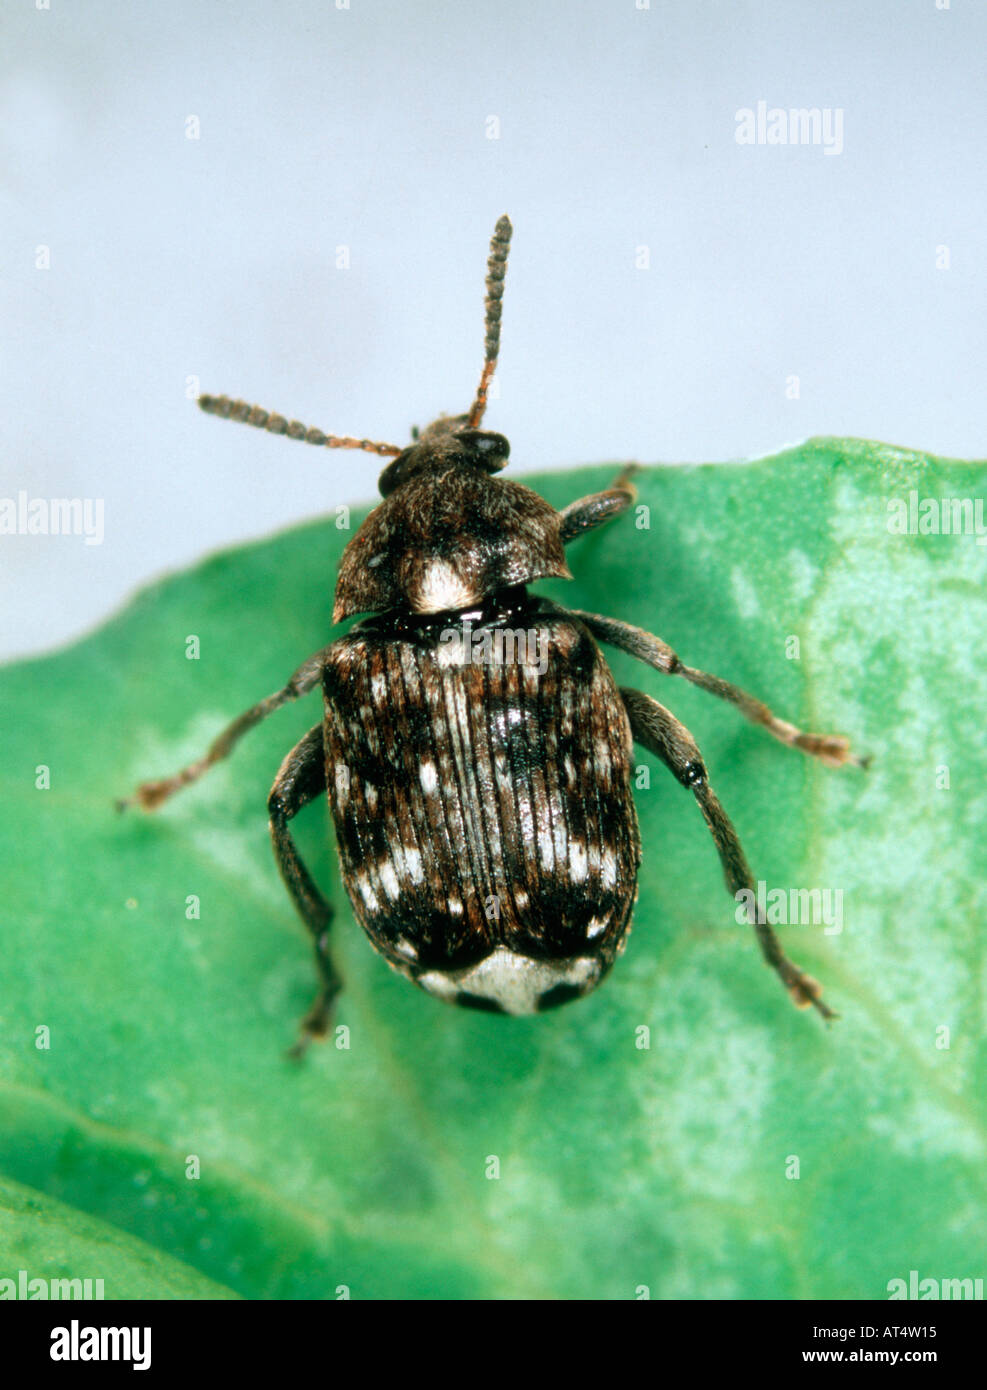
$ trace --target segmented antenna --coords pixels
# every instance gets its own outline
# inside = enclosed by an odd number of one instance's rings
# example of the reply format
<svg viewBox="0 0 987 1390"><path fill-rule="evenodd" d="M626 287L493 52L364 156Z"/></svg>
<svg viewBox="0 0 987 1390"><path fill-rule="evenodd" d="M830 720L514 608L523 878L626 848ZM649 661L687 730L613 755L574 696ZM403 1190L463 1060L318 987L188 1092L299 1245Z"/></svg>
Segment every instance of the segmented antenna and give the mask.
<svg viewBox="0 0 987 1390"><path fill-rule="evenodd" d="M362 450L386 457L395 457L402 452L400 447L353 437L328 435L315 428L308 428L298 421L291 420L240 400L232 400L226 396L200 395L197 403L204 412L230 419L314 445L329 448L349 448Z"/></svg>
<svg viewBox="0 0 987 1390"><path fill-rule="evenodd" d="M485 412L489 385L496 369L499 349L503 292L507 260L513 225L505 214L498 220L491 242L487 266L485 310L485 354L484 365L476 395L468 417L468 425L474 429L481 421Z"/></svg>

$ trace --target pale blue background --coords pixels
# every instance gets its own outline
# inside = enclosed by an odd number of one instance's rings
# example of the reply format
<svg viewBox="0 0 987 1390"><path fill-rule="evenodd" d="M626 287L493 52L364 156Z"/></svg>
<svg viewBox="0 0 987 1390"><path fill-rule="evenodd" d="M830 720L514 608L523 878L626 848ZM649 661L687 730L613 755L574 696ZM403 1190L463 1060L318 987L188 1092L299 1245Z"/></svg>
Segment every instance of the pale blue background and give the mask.
<svg viewBox="0 0 987 1390"><path fill-rule="evenodd" d="M63 642L119 604L136 584L204 552L372 495L377 465L363 454L329 454L204 418L184 396L190 373L208 390L242 395L326 429L404 442L411 424L467 407L480 366L483 262L495 216L507 210L515 222L500 383L487 423L510 436L515 472L614 459L709 460L757 456L816 433L850 433L967 457L984 456L986 6L917 0L668 4L630 0L503 0L485 4L310 0L279 4L51 0L50 11L4 0L0 78L3 369L0 495L105 497L106 540L97 548L72 538L0 538L4 654ZM758 102L844 108L845 150L738 147L735 112ZM51 246L51 270L34 269L37 245ZM651 270L635 270L635 247L650 246ZM951 270L935 269L938 244L950 246ZM785 399L785 378L801 377L801 399ZM351 270L334 268L339 244L350 247ZM190 113L202 122L199 141L184 136ZM486 139L487 116L500 117L501 139Z"/></svg>

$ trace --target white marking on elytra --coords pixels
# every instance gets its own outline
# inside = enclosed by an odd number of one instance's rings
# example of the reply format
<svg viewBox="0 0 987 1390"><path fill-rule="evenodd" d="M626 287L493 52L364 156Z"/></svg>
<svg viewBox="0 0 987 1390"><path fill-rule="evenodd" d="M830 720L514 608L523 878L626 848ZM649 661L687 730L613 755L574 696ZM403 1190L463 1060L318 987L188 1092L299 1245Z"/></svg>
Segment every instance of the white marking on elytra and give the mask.
<svg viewBox="0 0 987 1390"><path fill-rule="evenodd" d="M550 803L553 823L553 835L555 862L564 865L567 855L568 835L562 803L557 791L554 787L550 794L551 799Z"/></svg>
<svg viewBox="0 0 987 1390"><path fill-rule="evenodd" d="M540 823L538 831L538 843L542 868L550 872L554 867L554 844L551 827Z"/></svg>
<svg viewBox="0 0 987 1390"><path fill-rule="evenodd" d="M371 678L371 689L374 699L379 703L383 703L386 693L386 678L382 672L375 672Z"/></svg>
<svg viewBox="0 0 987 1390"><path fill-rule="evenodd" d="M400 892L400 885L393 865L390 860L382 860L377 866L377 870L386 893L392 901L398 899Z"/></svg>
<svg viewBox="0 0 987 1390"><path fill-rule="evenodd" d="M416 847L404 846L403 851L410 876L414 884L420 884L424 877L422 865L422 858L420 852Z"/></svg>
<svg viewBox="0 0 987 1390"><path fill-rule="evenodd" d="M466 692L461 682L445 681L444 685L447 695L448 727L456 762L461 765L475 763ZM482 843L484 836L481 811L473 806L472 799L468 796L460 800L466 834L473 843ZM444 793L448 801L456 797L454 769L450 766Z"/></svg>
<svg viewBox="0 0 987 1390"><path fill-rule="evenodd" d="M602 855L601 866L601 877L603 886L611 888L615 886L617 867L616 858L612 849L607 848Z"/></svg>
<svg viewBox="0 0 987 1390"><path fill-rule="evenodd" d="M611 756L609 743L606 739L601 737L595 741L595 751L597 768L597 772L605 777L609 774L611 767Z"/></svg>
<svg viewBox="0 0 987 1390"><path fill-rule="evenodd" d="M380 905L375 893L368 879L363 875L356 876L356 885L368 909L373 912L379 911Z"/></svg>
<svg viewBox="0 0 987 1390"><path fill-rule="evenodd" d="M422 613L441 612L447 610L460 609L467 606L478 598L473 586L461 577L452 565L442 559L433 559L425 570L413 600L415 610Z"/></svg>
<svg viewBox="0 0 987 1390"><path fill-rule="evenodd" d="M586 934L587 938L592 939L598 936L606 930L608 924L608 920L595 917L587 923Z"/></svg>
<svg viewBox="0 0 987 1390"><path fill-rule="evenodd" d="M340 805L345 805L349 795L350 785L350 767L343 763L337 763L334 770L335 787L338 801Z"/></svg>
<svg viewBox="0 0 987 1390"><path fill-rule="evenodd" d="M448 900L448 907L451 914L458 916L462 915L464 910L463 904L461 900L451 896Z"/></svg>
<svg viewBox="0 0 987 1390"><path fill-rule="evenodd" d="M468 969L457 971L428 971L417 977L417 983L429 992L447 1000L453 1000L461 992L489 999L497 1003L507 1014L522 1015L536 1012L542 996L559 985L571 985L588 991L599 979L601 964L592 957L575 957L554 961L538 960L511 952L506 946L499 946L483 960Z"/></svg>
<svg viewBox="0 0 987 1390"><path fill-rule="evenodd" d="M588 866L586 846L580 841L572 839L569 844L569 854L570 876L573 882L583 882L587 876Z"/></svg>
<svg viewBox="0 0 987 1390"><path fill-rule="evenodd" d="M424 791L428 794L434 793L438 785L437 772L435 765L431 761L426 761L421 764L419 775L422 787Z"/></svg>
<svg viewBox="0 0 987 1390"><path fill-rule="evenodd" d="M418 956L418 952L414 944L405 938L399 937L395 943L394 949L400 954L409 959L415 960Z"/></svg>

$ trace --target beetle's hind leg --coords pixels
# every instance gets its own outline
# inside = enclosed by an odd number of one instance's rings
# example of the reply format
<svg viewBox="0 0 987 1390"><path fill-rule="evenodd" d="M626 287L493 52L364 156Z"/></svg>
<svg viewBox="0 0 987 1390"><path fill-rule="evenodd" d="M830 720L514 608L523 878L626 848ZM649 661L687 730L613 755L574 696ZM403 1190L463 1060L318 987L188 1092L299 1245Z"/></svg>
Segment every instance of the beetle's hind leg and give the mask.
<svg viewBox="0 0 987 1390"><path fill-rule="evenodd" d="M322 723L311 729L284 760L273 785L268 802L273 847L281 875L299 913L312 935L321 986L318 996L301 1024L299 1038L289 1055L301 1057L312 1038L324 1038L329 1028L332 1005L343 984L329 953L328 934L334 911L323 896L300 857L287 823L309 803L326 793L326 776Z"/></svg>
<svg viewBox="0 0 987 1390"><path fill-rule="evenodd" d="M755 885L736 831L710 785L700 752L690 733L666 708L644 693L630 689L621 689L620 693L627 711L634 738L662 760L680 782L692 791L714 840L729 891L735 896L742 890L749 890L749 901L757 902ZM836 1016L821 999L821 985L787 958L773 930L766 920L760 906L754 906L752 921L764 958L779 976L798 1007L815 1007L827 1020Z"/></svg>
<svg viewBox="0 0 987 1390"><path fill-rule="evenodd" d="M636 488L630 480L638 465L629 463L621 472L609 489L577 500L571 503L560 512L560 537L564 544L620 515L634 503L637 497Z"/></svg>

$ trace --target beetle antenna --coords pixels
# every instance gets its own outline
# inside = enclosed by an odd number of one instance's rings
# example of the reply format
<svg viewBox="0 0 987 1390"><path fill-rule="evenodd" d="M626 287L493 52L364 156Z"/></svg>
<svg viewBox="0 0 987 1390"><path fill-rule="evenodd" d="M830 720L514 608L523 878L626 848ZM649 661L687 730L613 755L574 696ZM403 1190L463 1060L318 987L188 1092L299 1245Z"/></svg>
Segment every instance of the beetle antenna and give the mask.
<svg viewBox="0 0 987 1390"><path fill-rule="evenodd" d="M472 429L479 425L485 412L489 385L496 369L499 350L503 292L507 260L513 225L505 214L497 222L491 242L487 266L485 310L485 352L484 365L476 395L468 416L468 424Z"/></svg>
<svg viewBox="0 0 987 1390"><path fill-rule="evenodd" d="M315 428L308 428L298 421L292 420L241 400L232 400L226 396L199 395L198 404L203 411L226 419L230 419L314 445L330 448L345 448L360 449L382 456L395 457L402 452L401 447L348 436L328 435Z"/></svg>

